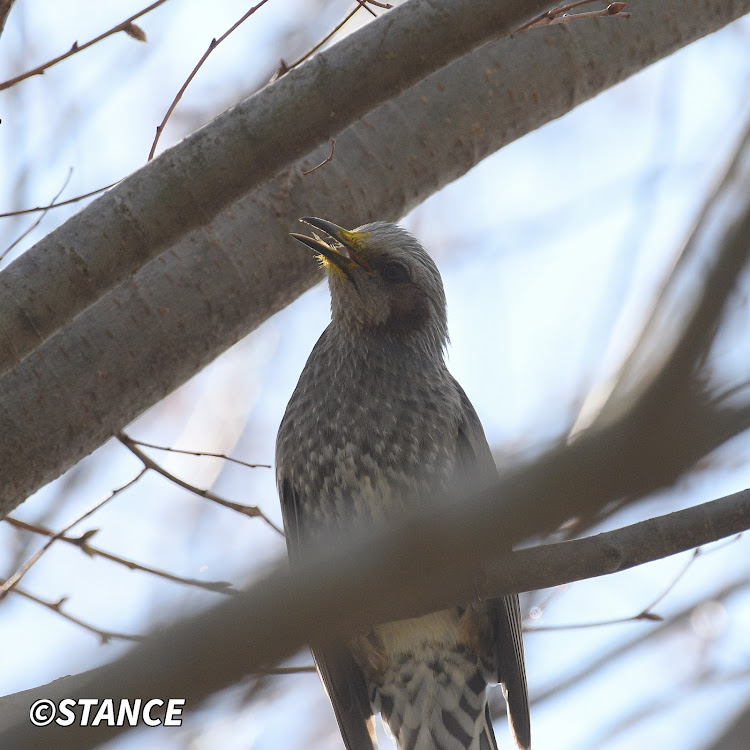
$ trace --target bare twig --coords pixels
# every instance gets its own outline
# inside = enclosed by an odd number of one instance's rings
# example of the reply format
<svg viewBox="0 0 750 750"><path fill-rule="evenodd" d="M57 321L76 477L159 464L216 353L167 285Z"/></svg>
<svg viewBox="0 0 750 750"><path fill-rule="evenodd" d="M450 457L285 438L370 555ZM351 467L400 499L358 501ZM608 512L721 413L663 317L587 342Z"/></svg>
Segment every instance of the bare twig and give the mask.
<svg viewBox="0 0 750 750"><path fill-rule="evenodd" d="M375 17L376 15L374 11L369 7L368 8L367 0L356 0L357 3L366 10L373 16Z"/></svg>
<svg viewBox="0 0 750 750"><path fill-rule="evenodd" d="M589 622L579 623L567 623L556 625L542 625L525 628L524 632L532 633L566 631L587 629L604 627L640 621L659 622L664 622L661 616L649 614L644 611L636 615L619 618Z"/></svg>
<svg viewBox="0 0 750 750"><path fill-rule="evenodd" d="M0 262L29 234L39 225L51 207L53 206L68 184L72 175L73 169L71 167L62 186L48 206L44 208L42 212L35 221L0 254Z"/></svg>
<svg viewBox="0 0 750 750"><path fill-rule="evenodd" d="M664 589L645 607L636 615L608 620L586 623L542 626L527 628L525 632L539 632L584 629L639 621L662 622L664 618L652 611L674 588L684 577L698 558L714 552L736 542L743 535L739 534L727 540L723 544L708 551L700 547L696 548L682 569Z"/></svg>
<svg viewBox="0 0 750 750"><path fill-rule="evenodd" d="M308 170L302 171L302 175L306 176L310 174L333 160L335 149L335 137L331 141L331 151L328 157L316 166Z"/></svg>
<svg viewBox="0 0 750 750"><path fill-rule="evenodd" d="M66 601L65 597L55 601L45 600L15 585L10 591L12 593L39 604L54 612L65 619L86 630L98 636L102 644L107 644L111 639L139 642L144 640L144 636L135 635L102 629L91 624L65 611L63 607Z"/></svg>
<svg viewBox="0 0 750 750"><path fill-rule="evenodd" d="M248 463L239 459L231 457L223 453L203 452L181 449L153 444L131 438L128 438L134 443L142 447L168 452L186 455L191 455L201 457L211 457L218 458L249 468L271 468L270 464L258 464Z"/></svg>
<svg viewBox="0 0 750 750"><path fill-rule="evenodd" d="M79 536L57 535L49 529L7 516L4 520L15 528L49 537L56 536L58 540L76 546L89 557L100 557L133 570L138 570L179 584L197 587L210 591L227 594L236 593L229 582L219 581L206 581L174 575L162 570L133 561L111 553L89 544L90 540L97 530L90 530Z"/></svg>
<svg viewBox="0 0 750 750"><path fill-rule="evenodd" d="M631 13L623 12L626 2L612 2L604 9L576 14L569 14L569 11L581 6L590 4L599 0L578 0L571 3L556 7L542 13L513 32L515 34L534 28L555 24L567 23L588 18L613 16L611 17L629 18Z"/></svg>
<svg viewBox="0 0 750 750"><path fill-rule="evenodd" d="M184 94L188 86L213 50L220 44L243 23L269 0L261 0L247 12L220 37L212 39L206 51L200 59L174 98L161 122L157 127L155 137L150 150L147 161L151 161L153 159L158 142L169 118Z"/></svg>
<svg viewBox="0 0 750 750"><path fill-rule="evenodd" d="M640 613L633 618L634 620L645 619L664 619L659 616L652 613L653 608L657 606L674 588L684 577L692 566L703 550L699 547L694 550L691 556L682 569L656 598L651 601Z"/></svg>
<svg viewBox="0 0 750 750"><path fill-rule="evenodd" d="M543 26L569 23L599 17L607 17L629 19L632 14L622 11L626 4L623 2L616 2L610 4L607 8L595 11L585 12L573 14L565 14L541 20L533 24L530 28L542 27Z"/></svg>
<svg viewBox="0 0 750 750"><path fill-rule="evenodd" d="M639 630L636 636L595 657L590 661L567 673L561 680L538 692L534 692L531 697L532 705L536 706L558 695L575 686L580 686L583 681L593 676L601 669L610 667L616 660L625 656L632 650L653 641L691 618L699 602L692 602L671 615L668 620L659 623L645 632ZM747 579L743 577L721 587L706 598L712 601L724 601L739 592L747 590L749 583ZM492 714L499 716L506 712L504 700L492 700Z"/></svg>
<svg viewBox="0 0 750 750"><path fill-rule="evenodd" d="M283 675L305 673L314 673L317 671L315 665L305 665L307 666L283 667L278 667L266 670L262 672L256 672L256 674L273 675Z"/></svg>
<svg viewBox="0 0 750 750"><path fill-rule="evenodd" d="M357 13L360 8L364 8L374 16L376 15L368 5L371 4L386 9L390 9L394 6L388 3L377 2L376 0L355 0L359 4L318 43L311 48L302 56L293 63L288 65L282 60L279 68L276 74L271 80L275 80L299 65L310 57L325 44Z"/></svg>
<svg viewBox="0 0 750 750"><path fill-rule="evenodd" d="M272 80L278 78L299 65L313 55L319 49L329 41L364 5L358 4L349 14L319 42L294 62L288 65L282 61L282 65L276 75Z"/></svg>
<svg viewBox="0 0 750 750"><path fill-rule="evenodd" d="M135 20L163 4L167 0L156 0L155 2L93 39L80 45L76 41L67 52L13 78L0 83L0 91L7 89L23 80L34 76L43 74L47 69L110 36L120 32L125 32L132 36L131 32Z"/></svg>
<svg viewBox="0 0 750 750"><path fill-rule="evenodd" d="M138 444L122 431L115 437L143 463L146 469L151 469L175 484L199 496L248 516L260 518L277 533L283 536L284 532L256 506L249 506L227 500L207 489L198 488L172 474L138 448Z"/></svg>
<svg viewBox="0 0 750 750"><path fill-rule="evenodd" d="M117 185L119 180L108 185L89 192L57 203L53 202L47 206L41 206L0 213L0 219L10 217L33 213L42 211L46 213L50 209L75 203L105 191Z"/></svg>
<svg viewBox="0 0 750 750"><path fill-rule="evenodd" d="M135 477L116 489L81 515L77 517L62 529L52 535L44 545L35 553L9 578L0 586L0 600L6 596L21 579L52 545L56 541L63 536L72 528L109 502L122 492L136 483L147 471L145 466Z"/></svg>

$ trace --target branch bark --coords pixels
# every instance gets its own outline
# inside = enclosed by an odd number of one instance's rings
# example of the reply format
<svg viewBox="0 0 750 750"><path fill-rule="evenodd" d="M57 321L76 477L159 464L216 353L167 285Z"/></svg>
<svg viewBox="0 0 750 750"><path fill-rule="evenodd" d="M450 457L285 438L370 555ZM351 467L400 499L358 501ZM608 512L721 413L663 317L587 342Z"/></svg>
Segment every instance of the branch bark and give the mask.
<svg viewBox="0 0 750 750"><path fill-rule="evenodd" d="M425 511L390 532L341 550L340 540L304 571L291 574L285 565L232 600L169 627L110 665L0 701L2 747L81 749L98 744L122 729L90 726L78 732L55 726L40 730L29 724L27 710L36 697L85 695L91 697L149 697L177 695L188 699L187 710L216 690L235 683L250 672L269 667L311 640L318 642L348 634L377 622L420 615L473 600L615 572L737 533L750 527L750 490L590 538L522 550L500 559L495 553L510 528L514 538L523 524L505 504L496 502L506 485L503 481L490 493L477 493L457 510L455 505ZM540 496L542 508L551 498Z"/></svg>
<svg viewBox="0 0 750 750"><path fill-rule="evenodd" d="M550 0L410 0L379 18L223 114L101 196L12 264L0 278L0 374L7 372L73 318L191 230L210 223L216 214L242 195L285 168L366 113L447 64L492 39L504 36L549 6ZM96 227L97 243L81 242Z"/></svg>
<svg viewBox="0 0 750 750"><path fill-rule="evenodd" d="M634 13L628 22L601 20L548 28L490 44L460 59L374 111L336 137L336 155L331 163L304 178L301 173L322 161L329 153L328 143L214 217L207 227L195 230L98 301L0 379L0 464L3 468L0 514L5 514L36 489L56 477L321 278L314 263L290 243L286 234L300 215L325 215L351 227L373 219L394 220L505 144L556 117L663 56L749 11L750 1L684 3L676 10L671 0L634 0L629 6ZM89 212L86 227L77 219L77 246L91 253L101 242L105 213ZM166 204L149 205L142 215L120 203L118 219L133 227L158 219ZM133 235L117 252L138 255L141 241ZM194 168L178 176L165 167L161 180L189 181ZM24 281L1 295L0 300L23 297Z"/></svg>
<svg viewBox="0 0 750 750"><path fill-rule="evenodd" d="M745 750L750 736L750 705L746 705L735 717L729 726L725 728L721 735L713 740L706 748L706 750Z"/></svg>
<svg viewBox="0 0 750 750"><path fill-rule="evenodd" d="M8 16L11 10L15 0L0 0L0 34L1 36L5 26Z"/></svg>

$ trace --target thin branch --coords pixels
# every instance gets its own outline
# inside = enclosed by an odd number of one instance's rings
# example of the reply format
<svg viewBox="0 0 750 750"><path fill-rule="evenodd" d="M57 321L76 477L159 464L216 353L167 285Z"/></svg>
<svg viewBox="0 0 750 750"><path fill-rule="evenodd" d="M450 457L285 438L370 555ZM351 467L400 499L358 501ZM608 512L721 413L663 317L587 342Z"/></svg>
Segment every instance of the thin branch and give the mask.
<svg viewBox="0 0 750 750"><path fill-rule="evenodd" d="M696 548L684 567L662 591L645 607L636 614L631 616L594 622L571 624L549 625L527 628L524 632L546 632L594 628L639 621L661 622L665 619L651 610L668 595L679 581L684 577L701 552L701 548Z"/></svg>
<svg viewBox="0 0 750 750"><path fill-rule="evenodd" d="M135 642L140 642L145 640L144 636L135 635L102 629L95 626L65 611L63 607L66 601L65 596L57 601L52 601L43 599L15 585L10 591L12 593L44 606L70 622L97 636L103 645L114 639Z"/></svg>
<svg viewBox="0 0 750 750"><path fill-rule="evenodd" d="M682 569L673 579L667 587L655 598L637 615L633 618L634 620L643 619L652 619L656 616L650 611L655 607L665 598L684 577L695 562L697 558L701 555L702 549L701 547L694 549L693 553ZM664 618L659 617L660 620Z"/></svg>
<svg viewBox="0 0 750 750"><path fill-rule="evenodd" d="M302 171L302 175L306 176L317 170L333 160L335 149L335 138L331 138L331 151L328 157L316 166L308 170Z"/></svg>
<svg viewBox="0 0 750 750"><path fill-rule="evenodd" d="M15 77L0 83L0 91L7 89L25 79L38 75L44 74L47 69L112 35L121 32L125 32L132 37L131 29L135 20L163 4L167 0L156 0L155 2L93 39L80 45L76 41L67 52Z"/></svg>
<svg viewBox="0 0 750 750"><path fill-rule="evenodd" d="M283 675L305 673L316 673L318 669L313 665L305 665L307 666L283 667L278 667L266 670L262 672L257 672L254 674L271 675Z"/></svg>
<svg viewBox="0 0 750 750"><path fill-rule="evenodd" d="M211 457L218 458L249 468L271 468L270 464L258 464L248 463L239 459L231 457L222 453L193 451L189 450L181 449L153 444L132 438L129 438L133 443L146 448L186 455L191 455L201 457Z"/></svg>
<svg viewBox="0 0 750 750"><path fill-rule="evenodd" d="M557 15L539 20L532 24L527 28L535 28L549 25L564 24L593 18L604 17L629 19L632 15L628 12L622 12L627 3L621 2L613 2L607 8L595 11L583 12L582 13Z"/></svg>
<svg viewBox="0 0 750 750"><path fill-rule="evenodd" d="M116 489L81 515L77 517L62 529L54 533L42 547L35 553L9 578L0 587L0 601L4 598L52 545L72 528L109 502L122 492L136 483L147 471L145 466L135 477Z"/></svg>
<svg viewBox="0 0 750 750"><path fill-rule="evenodd" d="M639 630L637 635L600 654L593 656L591 660L566 673L562 678L551 685L539 691L533 691L531 697L532 705L536 706L563 693L573 687L579 687L583 681L594 676L603 668L609 668L616 660L628 655L634 648L639 648L665 634L666 631L674 629L692 617L698 602L692 602L680 610L670 615L669 619L658 623L646 631ZM743 577L725 585L702 599L713 601L724 601L738 592L747 590L750 583L747 578ZM499 717L506 712L505 702L496 695L490 694L492 715Z"/></svg>
<svg viewBox="0 0 750 750"><path fill-rule="evenodd" d="M591 622L577 623L567 623L556 625L544 625L536 626L524 629L524 633L532 633L551 632L579 630L604 627L641 621L656 622L663 622L663 618L657 615L645 614L642 612L636 615L619 618Z"/></svg>
<svg viewBox="0 0 750 750"><path fill-rule="evenodd" d="M206 581L174 575L165 571L116 555L89 544L90 540L97 530L90 530L79 536L57 535L52 531L43 527L19 520L9 516L3 520L15 528L49 537L56 536L58 540L73 545L90 557L100 557L132 570L138 570L179 584L197 587L214 592L227 594L236 593L229 582L221 581Z"/></svg>
<svg viewBox="0 0 750 750"><path fill-rule="evenodd" d="M220 44L261 7L269 0L261 0L247 12L220 37L212 39L206 51L200 59L174 98L161 122L157 127L155 137L148 155L147 161L151 161L154 157L156 148L159 140L168 120L193 79L214 49Z"/></svg>
<svg viewBox="0 0 750 750"><path fill-rule="evenodd" d="M62 186L50 203L30 226L0 254L0 262L29 234L39 225L55 202L66 188L71 178L73 170L70 166L65 180Z"/></svg>
<svg viewBox="0 0 750 750"><path fill-rule="evenodd" d="M368 0L356 0L356 1L360 6L366 10L374 17L376 17L376 13L367 5Z"/></svg>
<svg viewBox="0 0 750 750"><path fill-rule="evenodd" d="M358 4L348 15L323 38L320 42L315 45L293 63L288 66L282 59L282 64L273 80L275 80L296 67L309 58L319 49L323 46L352 18L364 5Z"/></svg>
<svg viewBox="0 0 750 750"><path fill-rule="evenodd" d="M227 500L207 489L198 488L172 474L138 448L138 444L122 431L115 437L143 463L146 469L151 469L175 484L199 496L250 517L259 517L269 526L280 535L284 536L284 532L256 506L249 506Z"/></svg>
<svg viewBox="0 0 750 750"><path fill-rule="evenodd" d="M541 13L515 30L512 34L517 34L531 28L548 25L565 14L578 7L591 4L600 0L578 0L564 5L554 7ZM613 3L612 5L619 6L615 12L619 12L626 3ZM609 14L608 8L602 13ZM593 13L600 13L603 11L596 11Z"/></svg>
<svg viewBox="0 0 750 750"><path fill-rule="evenodd" d="M108 185L89 192L57 203L53 202L47 206L38 206L33 208L21 209L14 211L0 213L0 219L10 217L43 211L45 212L51 209L75 203L105 191L117 185L119 180Z"/></svg>

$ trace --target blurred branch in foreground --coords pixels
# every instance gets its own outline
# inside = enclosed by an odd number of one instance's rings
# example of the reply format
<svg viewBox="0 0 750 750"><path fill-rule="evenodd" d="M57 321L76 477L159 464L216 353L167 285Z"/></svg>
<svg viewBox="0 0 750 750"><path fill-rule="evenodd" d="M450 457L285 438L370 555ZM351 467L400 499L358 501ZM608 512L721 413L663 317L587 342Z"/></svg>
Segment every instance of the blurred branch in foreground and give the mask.
<svg viewBox="0 0 750 750"><path fill-rule="evenodd" d="M604 437L599 447L590 446L602 471L579 476L583 487L589 487L593 498L600 494L592 479L612 488L613 509L628 501L670 485L701 458L750 426L750 403L732 407L711 392L703 367L716 333L739 280L750 259L750 119L748 121L727 170L703 208L679 258L654 305L654 309L628 359L603 396L593 393L584 406L569 439L574 447ZM639 455L640 489L634 492L623 473L634 468L629 458L634 452ZM569 531L578 534L594 517L585 513Z"/></svg>
<svg viewBox="0 0 750 750"><path fill-rule="evenodd" d="M618 374L602 392L592 394L582 409L578 427L584 427L595 419L600 423L626 410L650 387L653 400L677 387L685 387L698 366L702 363L714 338L723 310L750 255L750 116L727 167L698 216L694 227L657 297L645 326Z"/></svg>
<svg viewBox="0 0 750 750"><path fill-rule="evenodd" d="M169 627L112 664L55 684L69 694L105 695L114 697L177 694L195 702L253 672L266 670L310 640L318 642L344 635L377 622L418 615L463 603L474 598L488 598L512 591L552 586L570 579L609 573L735 533L750 526L750 490L588 539L526 549L498 559L494 553L509 528L514 536L525 524L497 499L509 488L503 480L493 490L476 493L458 508L451 504L422 513L390 532L357 544L334 546L304 571L291 574L284 563L265 579L225 603ZM2 745L32 747L39 741L60 748L92 747L116 730L87 727L81 737L55 726L45 731L29 726L25 715L20 724L6 729L0 737ZM536 523L550 498L539 494L539 507L529 509Z"/></svg>

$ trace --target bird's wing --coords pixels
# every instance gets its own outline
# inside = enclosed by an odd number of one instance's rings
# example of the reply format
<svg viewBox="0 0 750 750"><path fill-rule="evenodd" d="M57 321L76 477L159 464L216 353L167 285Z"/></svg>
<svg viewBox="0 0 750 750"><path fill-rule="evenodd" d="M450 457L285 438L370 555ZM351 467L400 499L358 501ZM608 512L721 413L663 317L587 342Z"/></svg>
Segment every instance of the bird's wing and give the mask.
<svg viewBox="0 0 750 750"><path fill-rule="evenodd" d="M344 643L334 643L322 648L311 648L313 656L326 691L333 706L337 721L347 750L375 750L373 720L364 675ZM282 512L290 561L293 566L299 563L299 545L303 527L303 516L301 512L299 494L292 486L288 479L280 479L279 484Z"/></svg>
<svg viewBox="0 0 750 750"><path fill-rule="evenodd" d="M492 638L498 670L499 681L503 683L511 729L517 746L526 750L530 745L530 721L522 635L520 607L517 595L510 595L487 602L491 622ZM471 403L460 385L453 379L462 403L462 417L457 440L457 448L462 471L468 476L474 476L482 480L497 479L497 470L482 425Z"/></svg>

